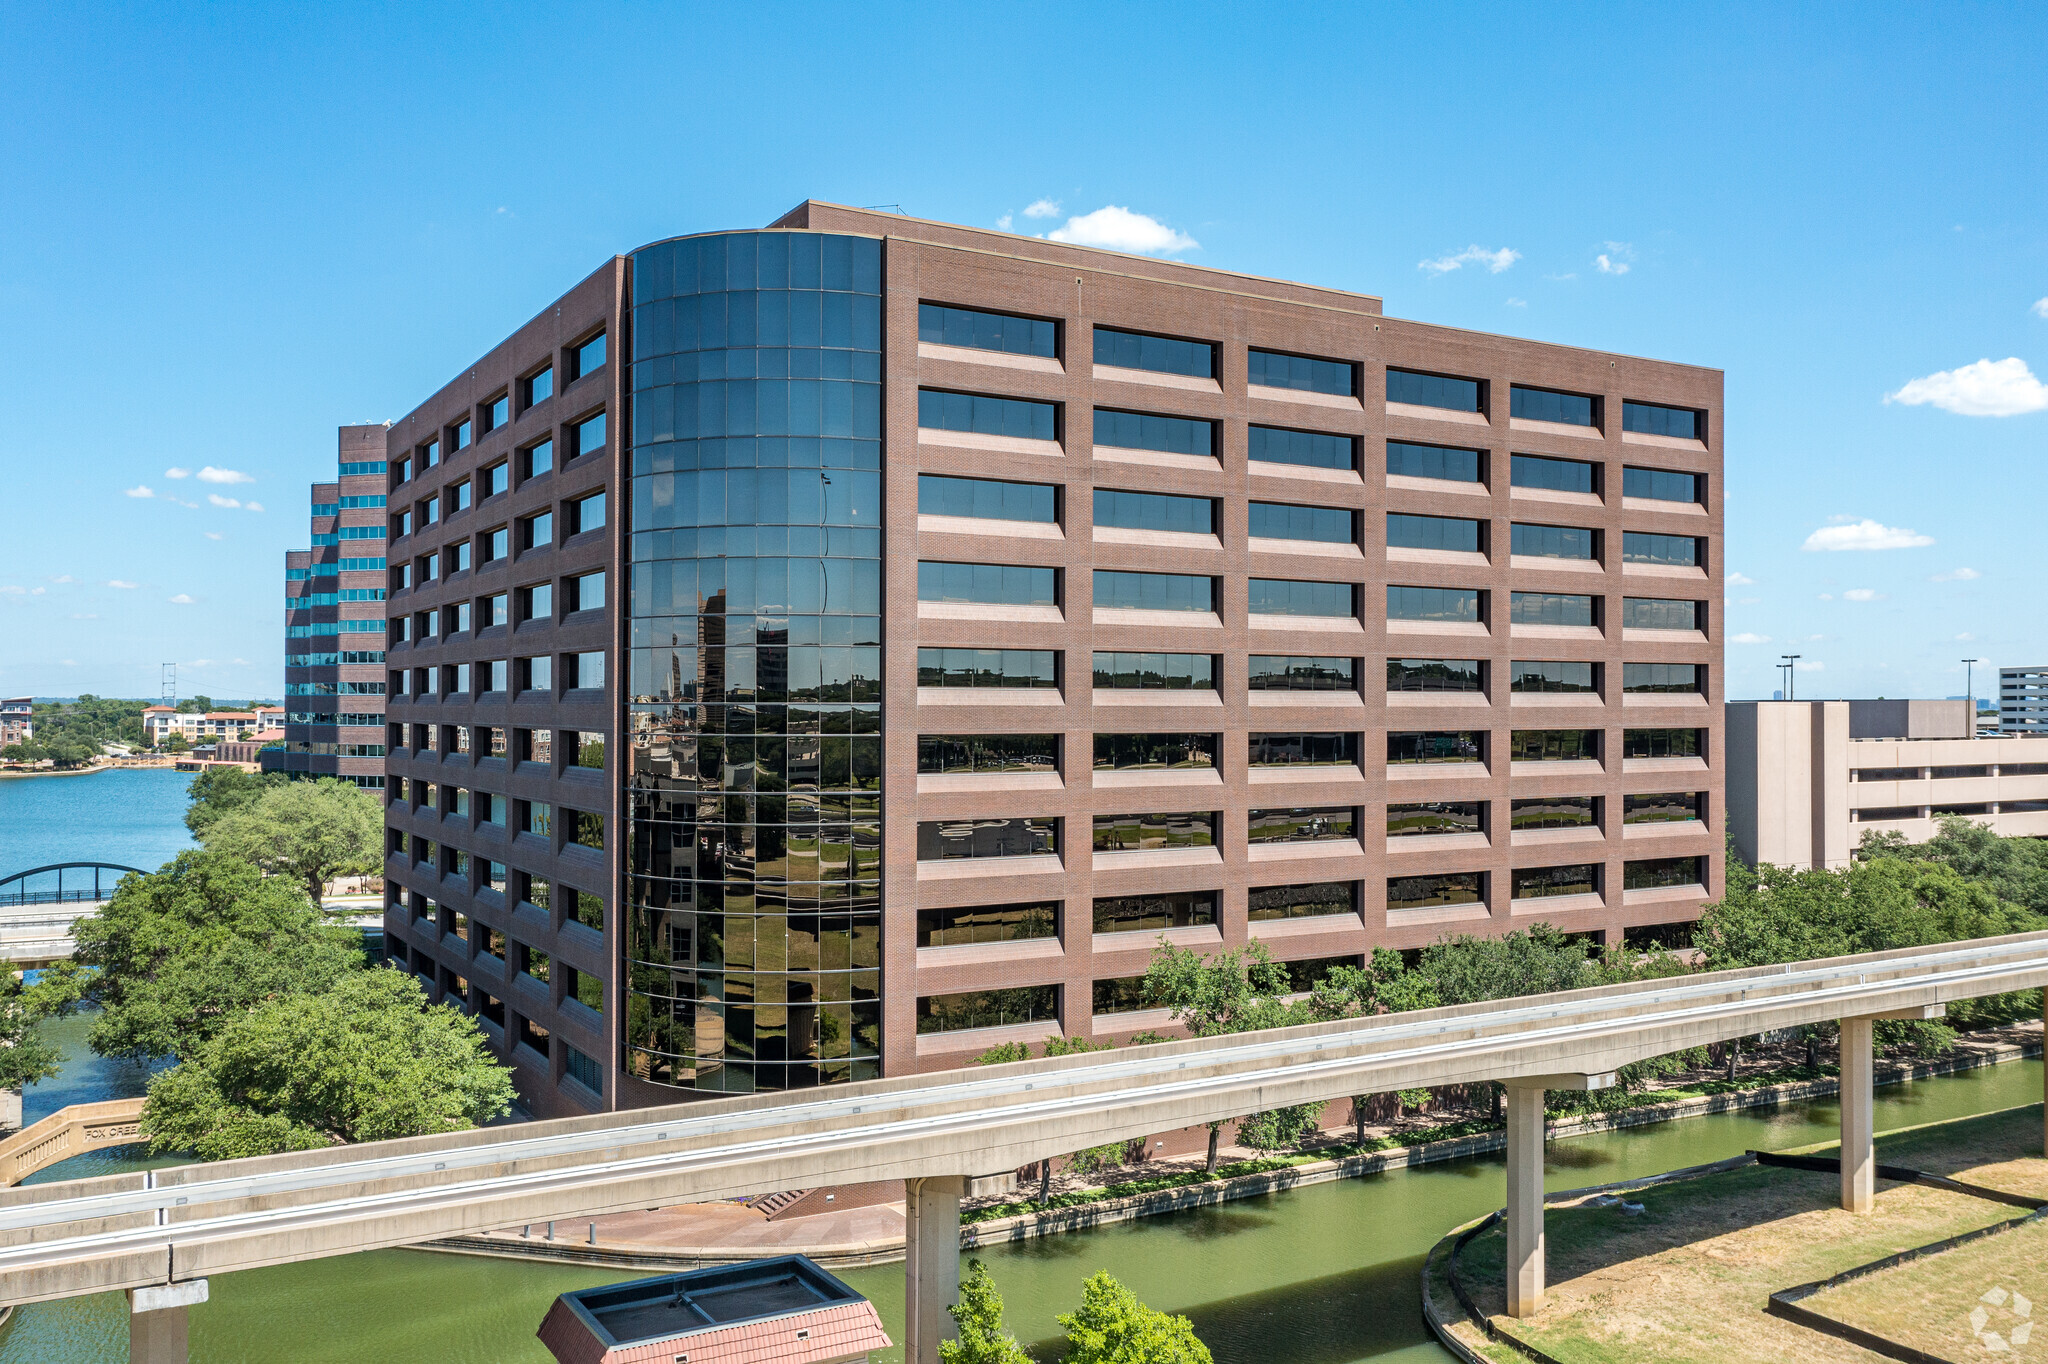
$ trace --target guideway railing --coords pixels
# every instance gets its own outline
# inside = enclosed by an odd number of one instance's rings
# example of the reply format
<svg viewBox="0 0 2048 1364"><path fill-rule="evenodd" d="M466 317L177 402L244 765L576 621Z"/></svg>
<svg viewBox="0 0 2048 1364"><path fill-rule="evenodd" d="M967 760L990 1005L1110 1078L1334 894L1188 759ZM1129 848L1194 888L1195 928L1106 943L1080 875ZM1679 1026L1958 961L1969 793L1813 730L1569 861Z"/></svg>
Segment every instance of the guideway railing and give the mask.
<svg viewBox="0 0 2048 1364"><path fill-rule="evenodd" d="M0 908L55 903L102 902L110 898L122 878L129 873L140 874L138 869L122 865L93 862L71 862L37 867L0 878ZM30 878L54 875L56 884L46 889L30 887ZM70 886L65 885L67 871L70 875Z"/></svg>
<svg viewBox="0 0 2048 1364"><path fill-rule="evenodd" d="M907 1364L935 1362L946 1307L956 1296L960 1200L1039 1158L1279 1107L1398 1089L1496 1080L1508 1085L1510 1314L1529 1313L1542 1300L1542 1090L1600 1088L1627 1062L1776 1029L1842 1020L1843 1205L1867 1210L1871 1183L1869 1020L1880 1016L1937 1017L1948 1002L2048 984L2048 932L1778 966L1716 973L846 1085L804 1096L757 1095L0 1191L0 1305L128 1288L140 1341L181 1339L185 1303L202 1300L206 1275L542 1222L822 1184L907 1180ZM182 1361L182 1348L165 1344L151 1361Z"/></svg>

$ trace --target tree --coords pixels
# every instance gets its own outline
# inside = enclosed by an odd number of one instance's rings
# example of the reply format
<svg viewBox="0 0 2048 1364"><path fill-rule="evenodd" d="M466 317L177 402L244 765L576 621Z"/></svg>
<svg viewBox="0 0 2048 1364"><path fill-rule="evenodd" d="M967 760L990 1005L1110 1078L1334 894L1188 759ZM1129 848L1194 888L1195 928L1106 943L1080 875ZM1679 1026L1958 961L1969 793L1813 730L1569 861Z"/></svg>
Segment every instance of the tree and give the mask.
<svg viewBox="0 0 2048 1364"><path fill-rule="evenodd" d="M167 753L182 753L188 751L190 746L183 733L175 730L167 735L160 746Z"/></svg>
<svg viewBox="0 0 2048 1364"><path fill-rule="evenodd" d="M1214 1364L1211 1353L1195 1334L1187 1317L1166 1314L1144 1306L1133 1294L1104 1270L1085 1281L1083 1303L1078 1311L1058 1316L1059 1324L1066 1329L1068 1348L1062 1364Z"/></svg>
<svg viewBox="0 0 2048 1364"><path fill-rule="evenodd" d="M943 1364L1031 1364L1030 1358L1023 1350L1013 1334L1003 1329L1003 1302L986 1267L978 1260L972 1260L960 1288L959 1301L947 1309L955 1324L958 1338L939 1342L939 1357Z"/></svg>
<svg viewBox="0 0 2048 1364"><path fill-rule="evenodd" d="M125 876L101 913L78 921L73 930L76 962L93 969L84 998L102 1011L91 1032L91 1047L100 1054L142 1060L192 1054L236 1013L266 999L323 991L362 965L361 941L352 929L328 926L294 881L264 877L257 868L236 857L213 851L188 851L155 873Z"/></svg>
<svg viewBox="0 0 2048 1364"><path fill-rule="evenodd" d="M492 1060L476 1020L452 1009L430 1006L417 980L387 967L352 972L324 992L268 999L234 1015L193 1055L152 1078L140 1126L153 1154L189 1153L207 1161L350 1143L467 1130L509 1112L513 1091L509 1070Z"/></svg>
<svg viewBox="0 0 2048 1364"><path fill-rule="evenodd" d="M21 976L11 971L0 976L0 1088L15 1089L41 1082L59 1072L62 1054L38 1032L37 1025L46 1019L69 1013L81 994L81 976L74 964L61 963L43 971L35 985L26 984Z"/></svg>
<svg viewBox="0 0 2048 1364"><path fill-rule="evenodd" d="M176 709L181 713L192 713L205 714L214 710L214 704L212 698L203 694L198 694L179 703Z"/></svg>
<svg viewBox="0 0 2048 1364"><path fill-rule="evenodd" d="M268 791L285 785L289 779L282 773L257 774L233 767L210 767L196 775L188 786L189 804L183 820L193 834L203 840L208 829L224 815L247 808Z"/></svg>
<svg viewBox="0 0 2048 1364"><path fill-rule="evenodd" d="M311 782L287 782L263 791L254 801L220 816L200 835L207 849L241 857L273 875L294 877L317 904L329 880L338 875L373 873L382 863L383 815L375 798L361 788L329 778Z"/></svg>

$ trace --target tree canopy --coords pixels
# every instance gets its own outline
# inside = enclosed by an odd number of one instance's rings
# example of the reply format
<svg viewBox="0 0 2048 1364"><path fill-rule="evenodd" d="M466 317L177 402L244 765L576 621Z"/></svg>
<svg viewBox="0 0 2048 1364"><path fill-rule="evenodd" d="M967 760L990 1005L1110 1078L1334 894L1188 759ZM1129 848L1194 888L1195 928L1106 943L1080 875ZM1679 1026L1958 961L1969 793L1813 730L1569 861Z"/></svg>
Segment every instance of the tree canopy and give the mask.
<svg viewBox="0 0 2048 1364"><path fill-rule="evenodd" d="M207 768L195 776L188 787L189 805L183 820L190 831L203 840L207 831L224 815L245 809L254 804L265 792L286 785L290 779L282 773L250 773L238 767L216 766Z"/></svg>
<svg viewBox="0 0 2048 1364"><path fill-rule="evenodd" d="M1147 1307L1106 1271L1099 1271L1084 1282L1082 1307L1057 1319L1067 1334L1067 1351L1062 1364L1214 1364L1211 1352L1195 1334L1191 1322L1185 1316L1171 1315Z"/></svg>
<svg viewBox="0 0 2048 1364"><path fill-rule="evenodd" d="M102 1011L91 1032L91 1046L99 1054L144 1060L192 1054L236 1013L266 999L322 991L363 964L360 940L354 930L327 926L296 881L266 876L243 859L215 851L189 851L154 873L126 876L100 914L79 920L74 929L78 965L95 968L84 995Z"/></svg>
<svg viewBox="0 0 2048 1364"><path fill-rule="evenodd" d="M153 1077L141 1126L153 1153L189 1152L206 1161L336 1144L465 1130L506 1114L514 1092L509 1072L490 1057L475 1021L449 1008L430 1006L417 980L387 967L346 974L322 993L270 998L229 1016L212 1037L176 1066Z"/></svg>
<svg viewBox="0 0 2048 1364"><path fill-rule="evenodd" d="M957 1339L939 1342L940 1364L1031 1364L1030 1358L1003 1324L1004 1304L984 1263L973 1259L960 1286L959 1301L947 1309L956 1326Z"/></svg>
<svg viewBox="0 0 2048 1364"><path fill-rule="evenodd" d="M48 1018L69 1012L80 996L82 976L73 964L61 963L41 972L39 980L32 986L10 971L0 975L0 1088L17 1088L38 1083L58 1073L62 1055L38 1030L37 1025Z"/></svg>
<svg viewBox="0 0 2048 1364"><path fill-rule="evenodd" d="M212 817L200 835L207 849L238 857L274 875L294 878L317 903L328 880L340 875L369 874L382 865L383 815L376 799L362 788L330 778L316 781L291 781L264 789L252 800Z"/></svg>

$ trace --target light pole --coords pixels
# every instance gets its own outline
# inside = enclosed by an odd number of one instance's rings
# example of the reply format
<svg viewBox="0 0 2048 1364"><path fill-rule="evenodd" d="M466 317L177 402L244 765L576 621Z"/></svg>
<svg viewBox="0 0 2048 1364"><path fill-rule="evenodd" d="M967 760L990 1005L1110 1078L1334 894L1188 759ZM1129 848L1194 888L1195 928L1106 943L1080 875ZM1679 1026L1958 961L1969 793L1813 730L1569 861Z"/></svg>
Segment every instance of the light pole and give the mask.
<svg viewBox="0 0 2048 1364"><path fill-rule="evenodd" d="M1971 658L1962 660L1966 665L1966 680L1967 738L1975 740L1977 726L1975 700L1973 692L1973 664L1980 659Z"/></svg>
<svg viewBox="0 0 2048 1364"><path fill-rule="evenodd" d="M1794 683L1795 662L1803 656L1796 654L1786 654L1780 656L1784 660L1780 665L1785 674L1785 699L1789 701L1796 699Z"/></svg>

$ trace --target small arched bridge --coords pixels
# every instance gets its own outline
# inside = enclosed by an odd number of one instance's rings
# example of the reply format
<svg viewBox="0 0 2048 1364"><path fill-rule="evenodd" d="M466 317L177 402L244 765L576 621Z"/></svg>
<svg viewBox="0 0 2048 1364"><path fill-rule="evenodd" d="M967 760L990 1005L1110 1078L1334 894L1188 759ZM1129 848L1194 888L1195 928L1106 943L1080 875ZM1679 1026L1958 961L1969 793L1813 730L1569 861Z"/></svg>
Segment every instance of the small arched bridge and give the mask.
<svg viewBox="0 0 2048 1364"><path fill-rule="evenodd" d="M0 877L0 959L16 966L34 966L70 957L72 950L71 927L78 918L89 916L109 899L122 879L129 874L143 874L138 868L102 862L68 862L38 867Z"/></svg>

